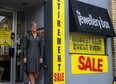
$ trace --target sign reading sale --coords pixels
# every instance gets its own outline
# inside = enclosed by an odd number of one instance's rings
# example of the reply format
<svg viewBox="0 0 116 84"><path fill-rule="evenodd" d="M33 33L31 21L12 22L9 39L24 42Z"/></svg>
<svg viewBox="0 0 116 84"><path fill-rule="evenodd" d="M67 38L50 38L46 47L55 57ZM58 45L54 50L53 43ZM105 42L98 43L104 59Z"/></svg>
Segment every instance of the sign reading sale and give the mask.
<svg viewBox="0 0 116 84"><path fill-rule="evenodd" d="M65 80L66 82L65 77L65 19L64 14L65 16L64 11L64 5L65 1L64 3L65 0L51 0L53 1L52 5L53 3L53 44L52 42L53 46L53 84L65 84Z"/></svg>
<svg viewBox="0 0 116 84"><path fill-rule="evenodd" d="M72 74L86 74L101 73L107 73L108 71L108 56L104 56L103 54L103 56L93 55L82 55L72 54L71 58L72 56Z"/></svg>
<svg viewBox="0 0 116 84"><path fill-rule="evenodd" d="M86 35L77 33L70 33L70 53L74 53L77 54L75 53L79 54L77 53L86 54L101 54L99 55L104 54L105 54L105 41L103 37L94 36L90 35Z"/></svg>

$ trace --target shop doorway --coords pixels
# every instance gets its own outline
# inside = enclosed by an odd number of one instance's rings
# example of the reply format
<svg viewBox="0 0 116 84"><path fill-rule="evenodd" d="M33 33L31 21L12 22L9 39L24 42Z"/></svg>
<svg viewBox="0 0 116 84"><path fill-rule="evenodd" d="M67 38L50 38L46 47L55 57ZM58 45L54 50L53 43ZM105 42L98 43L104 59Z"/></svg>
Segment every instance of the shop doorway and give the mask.
<svg viewBox="0 0 116 84"><path fill-rule="evenodd" d="M9 84L13 82L13 75L12 75L14 72L13 73L14 69L13 70L14 62L14 58L12 57L10 57L9 50L11 47L14 47L14 39L15 41L14 37L12 40L11 37L11 33L14 32L14 13L13 11L3 10L0 9L0 84Z"/></svg>
<svg viewBox="0 0 116 84"><path fill-rule="evenodd" d="M24 71L23 66L24 68L23 59L22 49L23 47L23 39L25 35L29 29L30 22L35 21L38 23L39 23L39 33L43 32L44 30L44 22L43 18L44 14L43 11L44 13L43 7L39 12L40 8L44 5L44 0L27 0L24 2L23 0L19 1L13 0L12 1L2 0L0 4L0 29L9 30L11 30L15 35L15 39L12 40L12 45L8 46L9 45L0 45L0 84L22 84L26 81L27 84L29 80L26 74L26 77ZM9 52L8 52L10 47L14 47L14 51L15 51L14 57L9 57ZM3 21L5 17L7 18L5 22L3 23L1 23L2 19ZM43 84L43 80L44 78L42 75L42 82L39 84ZM7 23L8 25L5 24ZM42 10L42 14L41 12ZM4 23L4 27L3 25Z"/></svg>

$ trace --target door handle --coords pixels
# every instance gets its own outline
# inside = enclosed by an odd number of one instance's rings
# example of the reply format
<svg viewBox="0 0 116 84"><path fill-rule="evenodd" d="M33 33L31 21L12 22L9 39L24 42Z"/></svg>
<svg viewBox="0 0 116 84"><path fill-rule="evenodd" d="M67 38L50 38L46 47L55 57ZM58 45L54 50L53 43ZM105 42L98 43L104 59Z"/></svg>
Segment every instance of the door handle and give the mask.
<svg viewBox="0 0 116 84"><path fill-rule="evenodd" d="M9 48L9 57L14 57L14 48Z"/></svg>

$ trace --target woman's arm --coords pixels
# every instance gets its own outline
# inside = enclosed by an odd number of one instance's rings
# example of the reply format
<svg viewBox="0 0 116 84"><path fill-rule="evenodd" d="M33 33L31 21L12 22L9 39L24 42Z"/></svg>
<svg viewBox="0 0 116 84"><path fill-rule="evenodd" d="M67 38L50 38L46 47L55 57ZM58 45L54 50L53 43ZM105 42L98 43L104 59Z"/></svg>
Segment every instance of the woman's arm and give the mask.
<svg viewBox="0 0 116 84"><path fill-rule="evenodd" d="M40 57L43 58L43 40L40 36Z"/></svg>
<svg viewBox="0 0 116 84"><path fill-rule="evenodd" d="M40 59L39 60L41 65L43 62L43 41L41 37L40 38Z"/></svg>

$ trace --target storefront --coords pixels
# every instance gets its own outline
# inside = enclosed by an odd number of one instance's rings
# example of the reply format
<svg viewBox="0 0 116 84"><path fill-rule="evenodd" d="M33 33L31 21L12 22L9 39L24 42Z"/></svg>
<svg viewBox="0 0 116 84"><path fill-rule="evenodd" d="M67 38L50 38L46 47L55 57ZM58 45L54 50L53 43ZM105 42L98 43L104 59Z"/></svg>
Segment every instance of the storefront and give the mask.
<svg viewBox="0 0 116 84"><path fill-rule="evenodd" d="M40 28L38 31L40 32L40 29L42 33L43 32L44 22L44 0L38 0L40 1L34 0L33 0L34 2L30 1L32 0L24 1L17 1L13 0L11 1L4 0L0 1L0 84L21 84L25 82L25 83L29 81L28 77L27 76L23 70L24 70L23 67L24 66L23 61L22 50L23 38L28 30L29 30L29 26L32 21L36 21L39 25L39 29ZM44 81L43 80L43 76L42 79L40 82ZM43 75L43 70L42 73L41 75Z"/></svg>
<svg viewBox="0 0 116 84"><path fill-rule="evenodd" d="M44 80L46 80L45 83L46 84L49 82L51 84L112 84L113 82L113 78L112 53L112 49L111 42L112 44L111 38L115 36L114 30L110 20L109 13L108 15L109 7L109 2L105 0L103 1L99 0L95 1L91 0L53 0L55 1L49 0L44 9L52 9L48 11L46 10L45 13L45 43L46 47L45 50L47 50L45 56L49 55L49 59L44 60L49 68L46 72L45 70L45 76ZM46 18L48 14L49 16L50 14L50 19ZM62 13L63 9L66 12ZM50 77L48 81L48 79L49 75Z"/></svg>
<svg viewBox="0 0 116 84"><path fill-rule="evenodd" d="M112 84L113 80L112 59L112 53L111 38L115 36L115 34L110 19L108 12L108 1L104 0L104 1L99 0L95 1L91 0L79 0L81 1L75 0L37 0L33 1L29 0L26 2L22 1L16 2L17 1L8 2L4 0L0 4L0 84L15 84L20 83L18 84L28 83L29 79L25 72L23 70L23 58L21 50L22 50L23 37L29 29L29 26L32 21L36 21L39 25L38 32L45 36L45 51L44 62L48 67L48 69L42 69L41 74L38 80L37 79L37 84L93 84ZM9 49L12 51L9 53ZM14 48L14 53L13 51Z"/></svg>
<svg viewBox="0 0 116 84"><path fill-rule="evenodd" d="M70 33L69 34L70 41L69 45L70 45L69 49L70 53L70 59L72 59L68 62L70 62L71 70L70 69L71 74L67 76L71 76L67 79L71 79L68 81L73 81L74 84L78 82L80 83L78 84L112 84L113 80L112 59L112 52L111 39L114 35L115 36L114 30L112 25L110 19L108 12L107 5L105 8L105 3L106 5L107 1L104 2L104 5L100 5L103 4L103 1L99 1L95 2L90 0L88 2L84 0L83 1L71 0L70 0L69 5L69 28ZM103 80L102 77L105 77Z"/></svg>

